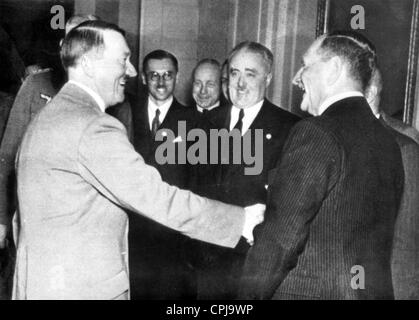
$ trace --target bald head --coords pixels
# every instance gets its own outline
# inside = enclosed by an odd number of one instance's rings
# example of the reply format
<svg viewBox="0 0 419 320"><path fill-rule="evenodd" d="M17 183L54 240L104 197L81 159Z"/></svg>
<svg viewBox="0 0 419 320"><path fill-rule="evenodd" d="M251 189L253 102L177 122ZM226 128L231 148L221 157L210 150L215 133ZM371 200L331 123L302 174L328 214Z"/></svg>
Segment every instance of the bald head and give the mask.
<svg viewBox="0 0 419 320"><path fill-rule="evenodd" d="M220 65L217 60L211 59L204 59L199 62L195 68L193 72L193 97L197 105L202 108L205 109L209 108L214 105L219 101L221 85L221 69Z"/></svg>

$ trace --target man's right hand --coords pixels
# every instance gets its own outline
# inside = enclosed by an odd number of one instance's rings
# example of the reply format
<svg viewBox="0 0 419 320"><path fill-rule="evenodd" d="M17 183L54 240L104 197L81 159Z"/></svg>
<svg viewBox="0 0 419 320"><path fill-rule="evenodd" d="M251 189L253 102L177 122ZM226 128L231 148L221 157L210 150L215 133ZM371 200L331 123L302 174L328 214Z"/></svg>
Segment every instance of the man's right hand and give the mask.
<svg viewBox="0 0 419 320"><path fill-rule="evenodd" d="M246 238L247 242L251 245L253 245L254 240L253 235L253 230L255 226L263 222L264 218L264 214L266 209L266 205L262 204L257 204L243 208L245 209L245 221L242 235Z"/></svg>

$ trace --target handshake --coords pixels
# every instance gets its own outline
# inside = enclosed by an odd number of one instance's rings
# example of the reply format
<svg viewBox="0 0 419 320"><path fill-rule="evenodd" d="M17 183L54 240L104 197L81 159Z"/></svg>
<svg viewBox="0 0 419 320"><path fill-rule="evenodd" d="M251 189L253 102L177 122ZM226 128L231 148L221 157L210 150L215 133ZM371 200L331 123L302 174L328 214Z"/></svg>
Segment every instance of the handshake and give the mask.
<svg viewBox="0 0 419 320"><path fill-rule="evenodd" d="M255 204L244 208L245 212L245 222L244 224L242 236L245 237L249 245L253 245L254 241L253 234L253 230L255 226L263 222L264 218L264 214L266 209L266 205L262 204Z"/></svg>

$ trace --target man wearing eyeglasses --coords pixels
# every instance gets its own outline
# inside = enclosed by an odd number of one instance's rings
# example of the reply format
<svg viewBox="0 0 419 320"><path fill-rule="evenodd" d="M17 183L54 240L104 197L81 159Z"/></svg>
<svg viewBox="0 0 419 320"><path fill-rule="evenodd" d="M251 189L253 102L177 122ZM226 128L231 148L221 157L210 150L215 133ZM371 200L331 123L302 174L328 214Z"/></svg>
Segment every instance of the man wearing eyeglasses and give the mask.
<svg viewBox="0 0 419 320"><path fill-rule="evenodd" d="M178 72L178 61L174 55L164 50L155 50L145 56L142 67L142 82L147 88L145 97L139 96L139 102L132 106L133 144L135 148L143 157L147 164L154 166L159 172L163 180L168 183L183 188L187 188L189 168L187 164L179 164L178 157L178 148L184 147L186 139L178 130L178 121L185 121L189 130L192 123L194 115L191 108L186 107L179 103L173 95L175 89ZM194 286L190 276L191 270L182 257L181 248L187 238L169 229L137 215L129 214L130 219L129 223L130 273L131 299L178 299L193 298L194 292ZM176 164L159 164L156 159L156 150L165 142L156 140L156 134L159 129L163 136L164 140L171 139L176 148ZM175 136L171 138L171 134L165 134L170 130Z"/></svg>

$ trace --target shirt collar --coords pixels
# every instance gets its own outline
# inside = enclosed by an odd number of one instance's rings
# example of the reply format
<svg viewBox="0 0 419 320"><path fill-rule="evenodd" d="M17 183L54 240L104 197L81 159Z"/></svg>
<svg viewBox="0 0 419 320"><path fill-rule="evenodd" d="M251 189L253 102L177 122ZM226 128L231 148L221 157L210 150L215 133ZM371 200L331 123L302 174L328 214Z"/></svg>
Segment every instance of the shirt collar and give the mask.
<svg viewBox="0 0 419 320"><path fill-rule="evenodd" d="M264 102L264 99L254 105L250 107L246 108L243 109L244 113L242 130L242 135L247 131L259 112ZM239 113L241 109L233 105L231 109L230 126L230 130L232 130L236 124L238 120L239 116Z"/></svg>
<svg viewBox="0 0 419 320"><path fill-rule="evenodd" d="M328 98L320 105L319 110L319 115L324 114L322 113L333 104L338 101L342 100L346 98L353 97L362 97L364 96L361 92L357 91L349 91L341 93L332 96Z"/></svg>
<svg viewBox="0 0 419 320"><path fill-rule="evenodd" d="M83 90L91 96L98 105L101 111L105 113L106 105L104 101L99 94L87 86L77 81L73 80L69 80L68 82L77 86Z"/></svg>
<svg viewBox="0 0 419 320"><path fill-rule="evenodd" d="M213 109L214 109L220 105L220 101L217 101L216 103L208 108L205 109L197 105L196 104L197 110L201 113L202 113L204 109L205 110L209 111Z"/></svg>

